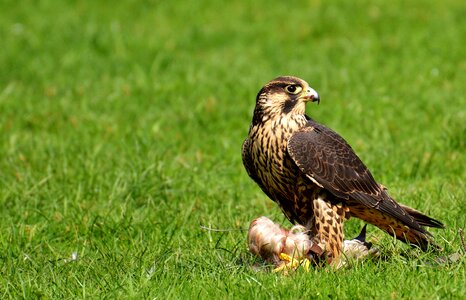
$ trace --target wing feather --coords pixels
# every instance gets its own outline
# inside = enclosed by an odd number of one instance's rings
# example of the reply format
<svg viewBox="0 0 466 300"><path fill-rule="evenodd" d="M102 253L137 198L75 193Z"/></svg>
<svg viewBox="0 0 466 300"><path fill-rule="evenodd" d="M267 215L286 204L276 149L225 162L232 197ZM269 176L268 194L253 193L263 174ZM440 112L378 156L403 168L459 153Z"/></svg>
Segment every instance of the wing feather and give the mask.
<svg viewBox="0 0 466 300"><path fill-rule="evenodd" d="M391 198L382 186L377 183L368 169L345 140L335 132L328 128L309 119L307 126L292 135L288 142L288 153L299 168L303 172L337 197L349 204L353 202L372 209L376 209L399 220L410 227L426 234L425 229L421 226L399 205Z"/></svg>

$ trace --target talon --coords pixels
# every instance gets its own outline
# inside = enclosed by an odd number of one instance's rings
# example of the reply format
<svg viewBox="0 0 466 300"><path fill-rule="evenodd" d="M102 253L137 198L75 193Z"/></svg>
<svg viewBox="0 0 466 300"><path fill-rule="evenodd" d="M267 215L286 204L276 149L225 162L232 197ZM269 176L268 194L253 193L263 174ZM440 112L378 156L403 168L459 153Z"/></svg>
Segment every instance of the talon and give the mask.
<svg viewBox="0 0 466 300"><path fill-rule="evenodd" d="M280 253L279 256L280 259L283 263L278 267L273 270L274 273L280 272L284 272L284 274L288 274L288 270L294 270L298 268L300 266L302 266L306 272L308 272L310 267L310 261L308 258L300 259L300 260L293 257L285 253Z"/></svg>
<svg viewBox="0 0 466 300"><path fill-rule="evenodd" d="M292 262L293 260L293 258L292 257L285 253L280 253L279 256L280 260L288 262Z"/></svg>

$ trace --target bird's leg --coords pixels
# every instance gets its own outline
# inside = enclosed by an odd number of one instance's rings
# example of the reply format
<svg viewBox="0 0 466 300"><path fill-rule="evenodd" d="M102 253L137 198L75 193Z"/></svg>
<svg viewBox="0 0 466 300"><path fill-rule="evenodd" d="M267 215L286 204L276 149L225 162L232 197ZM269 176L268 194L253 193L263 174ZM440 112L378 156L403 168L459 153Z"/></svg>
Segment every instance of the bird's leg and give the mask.
<svg viewBox="0 0 466 300"><path fill-rule="evenodd" d="M314 217L313 221L314 225L313 231L316 233L313 239L313 242L318 244L323 250L323 254L327 260L328 263L334 264L338 264L341 254L344 234L343 231L343 223L346 218L346 209L340 204L333 204L325 200L319 196L313 203L313 209Z"/></svg>

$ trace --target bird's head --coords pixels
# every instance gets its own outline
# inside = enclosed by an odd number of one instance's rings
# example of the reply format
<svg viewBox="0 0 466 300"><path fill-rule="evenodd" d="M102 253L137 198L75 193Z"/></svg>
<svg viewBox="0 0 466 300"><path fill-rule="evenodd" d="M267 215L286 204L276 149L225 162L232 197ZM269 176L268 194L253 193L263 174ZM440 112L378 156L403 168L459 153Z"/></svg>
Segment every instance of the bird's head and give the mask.
<svg viewBox="0 0 466 300"><path fill-rule="evenodd" d="M282 116L284 115L305 114L305 104L309 101L316 102L314 101L321 102L317 92L309 86L307 82L299 78L290 76L283 76L274 79L267 83L259 92L256 99L256 112L269 117L273 115Z"/></svg>

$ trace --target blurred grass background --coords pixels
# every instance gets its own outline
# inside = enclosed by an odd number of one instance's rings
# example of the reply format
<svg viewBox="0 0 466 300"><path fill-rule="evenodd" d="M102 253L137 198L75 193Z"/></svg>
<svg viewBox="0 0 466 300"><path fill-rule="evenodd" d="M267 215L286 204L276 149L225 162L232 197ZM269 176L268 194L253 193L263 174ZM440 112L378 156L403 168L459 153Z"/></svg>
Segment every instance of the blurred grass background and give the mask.
<svg viewBox="0 0 466 300"><path fill-rule="evenodd" d="M253 218L264 215L287 225L279 210L248 177L241 163L240 146L247 134L256 94L264 83L280 75L295 75L307 80L323 99L320 105L309 105L308 114L343 135L381 183L388 186L393 197L444 222L448 228L433 233L448 255L461 249L456 229L465 227L465 160L466 4L459 0L435 1L293 1L272 3L265 1L92 1L4 1L0 2L0 298L311 298L461 298L466 295L464 259L453 265L431 266L423 262L435 259L435 254L419 254L372 227L369 236L384 252L386 259L335 272L317 270L288 277L253 270L254 258L247 253L244 230ZM363 223L351 219L346 228L347 237L357 234ZM200 229L200 225L236 231L216 232Z"/></svg>

